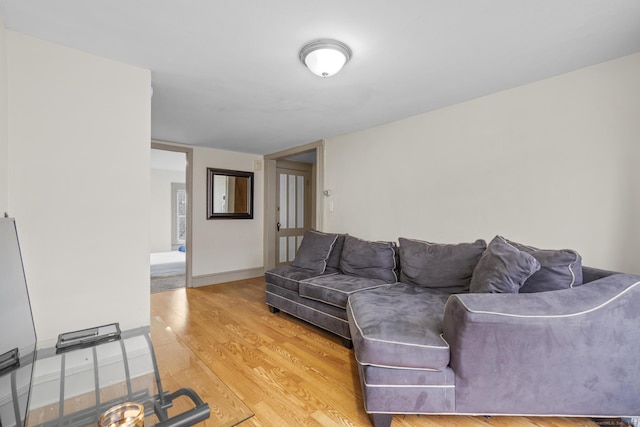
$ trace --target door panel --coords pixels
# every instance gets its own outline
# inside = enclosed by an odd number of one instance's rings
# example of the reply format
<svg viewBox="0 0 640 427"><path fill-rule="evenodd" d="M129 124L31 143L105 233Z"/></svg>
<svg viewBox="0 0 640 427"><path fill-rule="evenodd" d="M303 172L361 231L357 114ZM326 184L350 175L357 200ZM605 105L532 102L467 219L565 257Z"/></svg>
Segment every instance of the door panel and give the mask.
<svg viewBox="0 0 640 427"><path fill-rule="evenodd" d="M276 265L284 265L292 262L301 243L305 231L310 228L310 208L311 204L310 189L310 172L284 168L276 168L277 182L276 195L277 203L276 246L276 252L277 256Z"/></svg>
<svg viewBox="0 0 640 427"><path fill-rule="evenodd" d="M175 183L171 182L171 195L172 199L171 201L172 231L171 229L172 236L171 238L172 250L177 250L180 246L185 244L186 240L186 234L187 214L186 210L187 204L187 200L186 183Z"/></svg>

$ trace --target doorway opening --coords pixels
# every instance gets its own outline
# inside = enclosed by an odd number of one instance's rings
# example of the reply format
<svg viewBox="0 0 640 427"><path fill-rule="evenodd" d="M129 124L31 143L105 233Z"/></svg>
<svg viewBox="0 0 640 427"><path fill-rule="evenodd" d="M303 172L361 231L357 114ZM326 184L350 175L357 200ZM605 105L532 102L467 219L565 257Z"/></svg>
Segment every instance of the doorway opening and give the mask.
<svg viewBox="0 0 640 427"><path fill-rule="evenodd" d="M191 287L191 255L190 251L191 233L191 202L190 198L191 180L190 168L192 152L190 148L151 142L150 204L150 284L152 293L187 287Z"/></svg>

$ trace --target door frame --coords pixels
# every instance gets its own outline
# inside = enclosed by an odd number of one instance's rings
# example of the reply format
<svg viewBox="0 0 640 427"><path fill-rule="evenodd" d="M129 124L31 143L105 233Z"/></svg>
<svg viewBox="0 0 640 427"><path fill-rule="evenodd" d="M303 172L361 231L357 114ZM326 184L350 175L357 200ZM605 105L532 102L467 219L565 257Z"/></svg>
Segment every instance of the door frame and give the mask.
<svg viewBox="0 0 640 427"><path fill-rule="evenodd" d="M193 204L193 149L182 145L159 141L152 140L150 149L155 149L176 152L185 153L186 157L185 181L187 196L187 215L186 217L187 229L185 245L185 286L190 289L193 285L192 268L192 256Z"/></svg>
<svg viewBox="0 0 640 427"><path fill-rule="evenodd" d="M294 155L312 151L316 152L316 163L312 166L311 177L311 228L321 231L323 220L323 211L324 205L322 197L324 189L324 139L264 156L264 232L263 241L264 267L265 271L274 268L276 264L276 235L275 226L277 222L276 201L276 189L277 183L276 168L277 160L286 158Z"/></svg>

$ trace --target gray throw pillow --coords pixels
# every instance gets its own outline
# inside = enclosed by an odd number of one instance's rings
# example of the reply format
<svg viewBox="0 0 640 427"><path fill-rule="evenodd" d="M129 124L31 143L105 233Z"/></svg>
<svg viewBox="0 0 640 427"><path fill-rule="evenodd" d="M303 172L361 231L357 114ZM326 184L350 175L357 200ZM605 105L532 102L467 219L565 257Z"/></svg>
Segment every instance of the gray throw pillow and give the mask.
<svg viewBox="0 0 640 427"><path fill-rule="evenodd" d="M347 235L345 239L340 262L340 268L344 274L368 278L385 280L388 284L397 282L397 264L396 260L397 256L396 246L394 242L373 242L360 239Z"/></svg>
<svg viewBox="0 0 640 427"><path fill-rule="evenodd" d="M582 272L582 258L577 252L569 249L553 250L540 249L504 239L510 244L520 250L528 253L538 260L541 266L540 270L527 279L519 291L522 293L527 293L566 289L581 285L583 281Z"/></svg>
<svg viewBox="0 0 640 427"><path fill-rule="evenodd" d="M338 236L330 251L329 256L326 262L326 269L340 270L340 261L342 250L344 243L345 234L325 233L313 229L314 233L325 235Z"/></svg>
<svg viewBox="0 0 640 427"><path fill-rule="evenodd" d="M516 248L508 243L501 236L496 236L488 245L474 270L470 285L470 291L474 293L518 293L521 286L531 275L540 269L540 263L531 255Z"/></svg>
<svg viewBox="0 0 640 427"><path fill-rule="evenodd" d="M474 269L487 246L486 242L480 239L472 243L442 244L403 238L399 238L400 282L431 288L436 288L455 293L463 292L468 290Z"/></svg>
<svg viewBox="0 0 640 427"><path fill-rule="evenodd" d="M292 265L301 268L317 272L321 274L325 271L330 253L338 237L338 234L327 234L311 230L307 230L305 233Z"/></svg>

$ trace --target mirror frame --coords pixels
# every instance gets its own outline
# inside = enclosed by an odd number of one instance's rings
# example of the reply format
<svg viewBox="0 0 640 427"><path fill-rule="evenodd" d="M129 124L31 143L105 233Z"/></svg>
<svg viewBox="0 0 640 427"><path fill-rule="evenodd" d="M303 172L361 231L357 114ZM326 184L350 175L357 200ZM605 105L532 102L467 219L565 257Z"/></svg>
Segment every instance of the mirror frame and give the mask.
<svg viewBox="0 0 640 427"><path fill-rule="evenodd" d="M249 172L223 169L213 168L207 168L207 220L214 219L253 219L254 191L254 172ZM214 212L214 175L220 175L233 177L248 178L250 187L249 191L248 212L236 213L218 213Z"/></svg>

